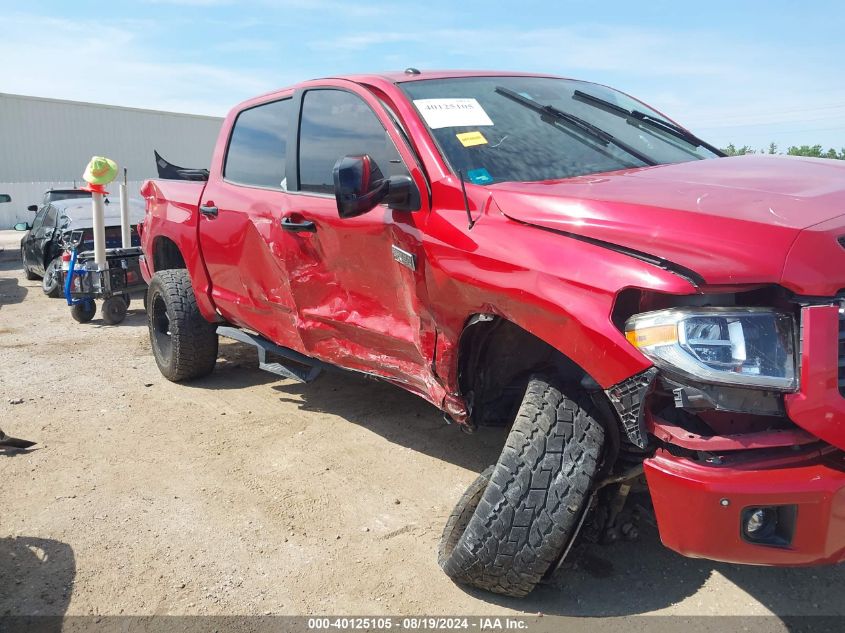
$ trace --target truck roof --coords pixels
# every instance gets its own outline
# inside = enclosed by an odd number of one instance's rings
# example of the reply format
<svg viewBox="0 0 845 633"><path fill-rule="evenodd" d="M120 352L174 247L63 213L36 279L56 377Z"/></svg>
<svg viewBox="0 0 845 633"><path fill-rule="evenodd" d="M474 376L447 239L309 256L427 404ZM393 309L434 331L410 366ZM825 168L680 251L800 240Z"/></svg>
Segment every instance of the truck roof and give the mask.
<svg viewBox="0 0 845 633"><path fill-rule="evenodd" d="M558 76L544 73L531 73L511 71L475 70L418 70L409 68L404 71L390 71L330 76L309 79L287 86L283 86L268 92L249 99L235 107L243 105L287 89L295 89L311 82L323 79L345 80L368 85L391 84L437 79L459 78L466 77L493 77L497 76L563 78Z"/></svg>
<svg viewBox="0 0 845 633"><path fill-rule="evenodd" d="M346 79L352 81L364 83L374 80L381 80L393 83L400 83L412 81L483 76L514 76L537 77L555 77L549 74L506 71L478 70L423 70L412 72L416 69L407 69L403 71L393 71L365 74L357 74L333 77L339 79Z"/></svg>

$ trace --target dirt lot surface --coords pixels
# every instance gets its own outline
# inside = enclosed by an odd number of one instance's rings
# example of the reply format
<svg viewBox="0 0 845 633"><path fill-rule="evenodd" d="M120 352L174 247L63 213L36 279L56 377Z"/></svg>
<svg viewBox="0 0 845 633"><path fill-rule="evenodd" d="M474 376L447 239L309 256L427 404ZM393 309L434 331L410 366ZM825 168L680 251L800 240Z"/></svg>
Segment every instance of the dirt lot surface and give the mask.
<svg viewBox="0 0 845 633"><path fill-rule="evenodd" d="M662 548L655 533L647 531L638 543L596 548L561 586L543 586L525 600L513 600L455 586L437 567L435 551L441 530L453 503L480 470L496 459L502 436L493 430L469 436L444 423L435 408L393 386L345 374L326 375L308 387L281 380L258 370L254 352L239 343L223 342L217 368L210 377L191 384L172 384L161 377L152 358L141 300L133 301L128 319L118 327L104 326L98 315L90 324L75 324L62 300L46 299L38 282L25 281L13 245L0 260L0 426L9 434L39 442L32 451L0 454L0 614L535 614L581 616L613 616L643 614L844 614L845 567L793 569L752 568L685 559Z"/></svg>

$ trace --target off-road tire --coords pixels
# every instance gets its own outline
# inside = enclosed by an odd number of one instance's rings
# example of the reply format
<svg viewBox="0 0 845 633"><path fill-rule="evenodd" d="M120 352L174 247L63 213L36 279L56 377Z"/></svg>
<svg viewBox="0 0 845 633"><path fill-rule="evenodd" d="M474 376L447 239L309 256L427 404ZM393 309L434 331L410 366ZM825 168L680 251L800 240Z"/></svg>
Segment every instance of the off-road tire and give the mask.
<svg viewBox="0 0 845 633"><path fill-rule="evenodd" d="M71 308L71 315L74 320L80 323L86 323L92 320L96 313L96 306L94 300L88 299L75 304Z"/></svg>
<svg viewBox="0 0 845 633"><path fill-rule="evenodd" d="M197 378L207 375L214 369L218 351L218 338L215 325L205 320L199 311L188 273L186 269L169 269L155 273L148 288L147 313L149 332L155 360L161 372L167 379L175 382Z"/></svg>
<svg viewBox="0 0 845 633"><path fill-rule="evenodd" d="M589 395L574 387L561 390L545 377L532 376L497 464L478 478L462 497L446 524L439 549L439 565L453 580L504 595L522 597L529 593L559 558L573 536L589 498L604 442L604 429Z"/></svg>
<svg viewBox="0 0 845 633"><path fill-rule="evenodd" d="M448 519L443 531L438 548L438 560L442 566L454 550L458 542L469 524L490 481L495 465L492 465L479 474L462 495Z"/></svg>
<svg viewBox="0 0 845 633"><path fill-rule="evenodd" d="M62 261L61 257L57 257L52 260L45 269L45 273L42 279L42 290L47 297L56 298L61 297L63 293L63 288L60 282Z"/></svg>
<svg viewBox="0 0 845 633"><path fill-rule="evenodd" d="M108 298L103 301L101 307L101 314L104 322L109 325L116 325L122 322L126 316L128 307L127 304L122 296L115 295Z"/></svg>

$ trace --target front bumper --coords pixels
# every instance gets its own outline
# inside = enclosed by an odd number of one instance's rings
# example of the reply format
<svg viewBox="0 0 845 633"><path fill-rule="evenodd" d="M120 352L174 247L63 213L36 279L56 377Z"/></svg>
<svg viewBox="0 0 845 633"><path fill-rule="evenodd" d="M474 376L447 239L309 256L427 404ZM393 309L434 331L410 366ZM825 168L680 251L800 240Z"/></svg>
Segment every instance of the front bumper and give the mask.
<svg viewBox="0 0 845 633"><path fill-rule="evenodd" d="M645 461L645 471L657 519L661 540L668 547L686 556L736 563L767 565L800 566L834 563L845 560L845 453L839 452L823 454L817 449L799 459L755 458L754 462L714 465L676 457L664 451ZM797 513L790 544L781 546L754 544L742 536L742 514L746 508L760 506L797 506Z"/></svg>

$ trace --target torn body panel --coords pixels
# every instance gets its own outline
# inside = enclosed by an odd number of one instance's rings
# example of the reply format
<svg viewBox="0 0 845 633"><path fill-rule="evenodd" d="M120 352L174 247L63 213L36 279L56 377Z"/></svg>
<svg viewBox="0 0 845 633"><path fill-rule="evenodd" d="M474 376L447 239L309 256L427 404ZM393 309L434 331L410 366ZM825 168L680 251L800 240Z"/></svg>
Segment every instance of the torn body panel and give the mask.
<svg viewBox="0 0 845 633"><path fill-rule="evenodd" d="M606 389L605 393L613 406L630 441L636 446L643 449L648 446L648 435L645 420L645 400L653 386L658 373L657 369L653 367Z"/></svg>

